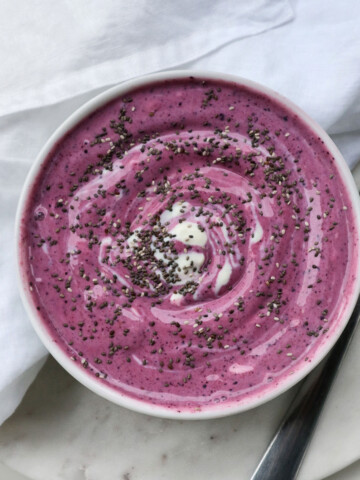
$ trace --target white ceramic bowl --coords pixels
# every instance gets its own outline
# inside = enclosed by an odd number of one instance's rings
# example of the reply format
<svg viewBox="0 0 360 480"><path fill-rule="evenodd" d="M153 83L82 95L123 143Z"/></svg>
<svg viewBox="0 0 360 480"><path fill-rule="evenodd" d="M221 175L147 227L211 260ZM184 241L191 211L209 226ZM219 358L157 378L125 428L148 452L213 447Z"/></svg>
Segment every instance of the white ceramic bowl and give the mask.
<svg viewBox="0 0 360 480"><path fill-rule="evenodd" d="M84 371L77 363L73 362L51 337L36 309L28 288L28 282L22 266L20 237L21 223L31 187L48 155L58 140L83 119L103 105L135 88L157 81L193 76L204 79L223 80L238 83L259 91L281 103L290 111L296 113L324 142L327 148L333 156L354 208L356 229L360 233L360 212L358 192L354 180L346 163L336 146L320 126L298 107L290 101L277 93L261 85L246 79L231 75L199 71L172 71L146 76L120 84L97 96L73 113L52 135L35 160L25 182L19 202L16 219L17 264L20 294L27 313L36 332L48 350L59 363L76 379L95 393L119 405L142 413L161 417L179 419L206 419L220 417L241 412L262 404L274 398L287 390L307 375L311 370L315 368L331 349L341 334L349 319L360 291L360 254L355 255L359 260L355 270L357 274L357 280L344 313L342 320L327 341L318 349L313 360L284 381L276 388L260 397L254 398L247 402L233 403L227 405L219 404L219 407L204 408L200 411L178 411L160 405L156 406L127 396L102 383Z"/></svg>

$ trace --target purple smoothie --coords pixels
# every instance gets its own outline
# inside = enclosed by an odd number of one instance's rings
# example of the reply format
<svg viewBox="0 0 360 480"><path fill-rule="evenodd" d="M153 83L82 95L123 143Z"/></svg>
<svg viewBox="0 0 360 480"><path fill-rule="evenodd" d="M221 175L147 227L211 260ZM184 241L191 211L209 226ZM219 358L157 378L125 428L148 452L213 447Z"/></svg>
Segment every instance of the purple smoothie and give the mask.
<svg viewBox="0 0 360 480"><path fill-rule="evenodd" d="M358 238L351 203L334 161L324 144L298 117L280 103L249 88L225 82L192 78L164 81L139 88L97 110L61 139L49 154L31 189L22 223L22 257L32 299L53 338L76 364L103 383L133 398L180 411L242 401L275 389L281 382L309 362L337 327L354 287L358 245Z"/></svg>

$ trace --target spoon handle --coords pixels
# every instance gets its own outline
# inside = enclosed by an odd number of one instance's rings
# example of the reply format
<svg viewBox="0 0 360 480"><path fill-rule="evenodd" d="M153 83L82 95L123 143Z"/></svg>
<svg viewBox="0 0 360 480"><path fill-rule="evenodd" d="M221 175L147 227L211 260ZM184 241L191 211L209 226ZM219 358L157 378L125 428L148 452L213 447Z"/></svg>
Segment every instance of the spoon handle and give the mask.
<svg viewBox="0 0 360 480"><path fill-rule="evenodd" d="M359 297L352 315L344 331L326 359L322 368L317 370L307 378L300 388L288 410L283 420L250 480L291 480L296 478L299 469L329 391L359 320L360 314L360 297Z"/></svg>

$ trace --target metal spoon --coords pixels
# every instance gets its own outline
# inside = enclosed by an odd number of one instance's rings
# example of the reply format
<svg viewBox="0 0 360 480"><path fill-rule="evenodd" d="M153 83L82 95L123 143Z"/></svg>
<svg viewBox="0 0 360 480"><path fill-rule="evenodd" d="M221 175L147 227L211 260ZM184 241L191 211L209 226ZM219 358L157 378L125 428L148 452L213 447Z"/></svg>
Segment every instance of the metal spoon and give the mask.
<svg viewBox="0 0 360 480"><path fill-rule="evenodd" d="M322 369L318 369L305 380L296 395L274 437L263 456L250 480L292 480L296 478L319 417L326 399L348 346L352 338L360 317L360 297L359 297L352 315L344 331L325 361Z"/></svg>

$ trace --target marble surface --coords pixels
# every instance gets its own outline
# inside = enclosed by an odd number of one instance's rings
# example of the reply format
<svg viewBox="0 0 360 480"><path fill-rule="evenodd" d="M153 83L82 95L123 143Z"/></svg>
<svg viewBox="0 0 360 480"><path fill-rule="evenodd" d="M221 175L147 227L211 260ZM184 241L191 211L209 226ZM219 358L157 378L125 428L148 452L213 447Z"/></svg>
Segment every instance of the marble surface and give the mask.
<svg viewBox="0 0 360 480"><path fill-rule="evenodd" d="M0 429L0 473L0 478L12 480L181 480L188 478L199 480L221 480L248 479L252 473L298 387L294 388L278 398L251 411L218 420L196 421L175 421L153 418L129 411L114 405L90 392L66 373L53 359L49 358L40 374L29 390L17 411ZM360 377L357 372L360 361L360 330L358 330L348 352L325 407L299 476L299 480L319 480L332 475L328 480L354 480L360 478L360 404ZM360 181L360 167L356 172L356 178Z"/></svg>

